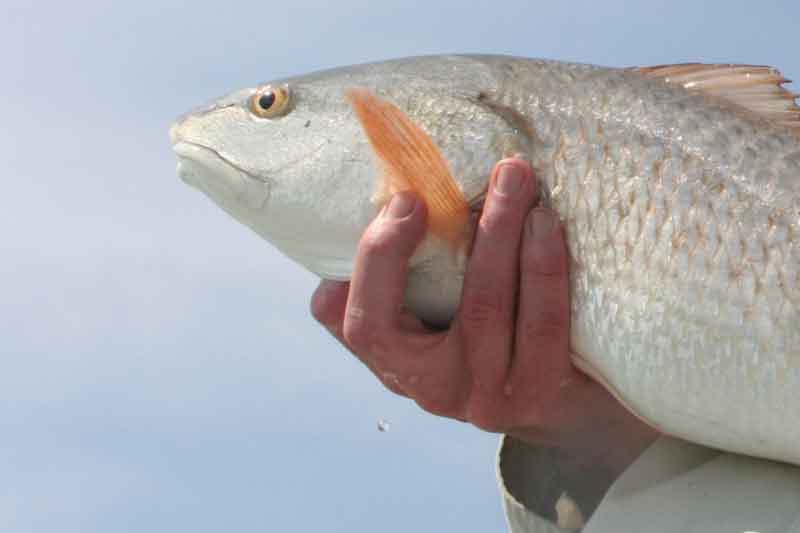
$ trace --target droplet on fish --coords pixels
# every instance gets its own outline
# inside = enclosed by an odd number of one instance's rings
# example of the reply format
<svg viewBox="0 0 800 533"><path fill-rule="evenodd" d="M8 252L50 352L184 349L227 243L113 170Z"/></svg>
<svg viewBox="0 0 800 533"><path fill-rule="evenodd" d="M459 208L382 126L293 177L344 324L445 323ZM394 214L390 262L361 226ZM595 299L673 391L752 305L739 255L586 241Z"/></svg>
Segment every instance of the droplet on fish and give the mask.
<svg viewBox="0 0 800 533"><path fill-rule="evenodd" d="M377 427L378 431L383 432L388 432L390 428L390 423L384 419L379 419L377 422Z"/></svg>

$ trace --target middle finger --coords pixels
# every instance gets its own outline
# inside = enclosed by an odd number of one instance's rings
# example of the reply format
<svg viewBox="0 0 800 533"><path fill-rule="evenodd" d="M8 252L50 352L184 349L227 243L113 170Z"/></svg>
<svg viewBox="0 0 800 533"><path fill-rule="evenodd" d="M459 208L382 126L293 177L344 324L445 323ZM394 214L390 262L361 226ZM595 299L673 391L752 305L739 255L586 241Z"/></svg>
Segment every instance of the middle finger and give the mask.
<svg viewBox="0 0 800 533"><path fill-rule="evenodd" d="M465 277L462 299L456 326L465 346L467 363L472 374L473 384L477 391L492 394L504 385L513 343L513 325L520 239L524 219L537 193L537 188L530 166L521 159L507 159L498 164L491 179L484 209L477 227L474 245Z"/></svg>

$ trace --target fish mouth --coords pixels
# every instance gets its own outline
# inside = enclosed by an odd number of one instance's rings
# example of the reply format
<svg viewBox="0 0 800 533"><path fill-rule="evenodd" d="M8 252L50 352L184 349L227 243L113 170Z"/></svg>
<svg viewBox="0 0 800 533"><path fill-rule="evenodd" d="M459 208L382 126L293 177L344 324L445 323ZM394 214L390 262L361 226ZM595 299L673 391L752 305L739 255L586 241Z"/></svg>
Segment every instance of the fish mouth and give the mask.
<svg viewBox="0 0 800 533"><path fill-rule="evenodd" d="M267 180L259 177L247 171L222 155L217 151L207 146L196 143L183 140L176 140L173 144L173 150L180 159L186 159L206 164L212 167L222 171L222 165L229 167L255 180L266 182Z"/></svg>
<svg viewBox="0 0 800 533"><path fill-rule="evenodd" d="M203 191L213 198L217 198L221 195L233 199L251 209L259 209L263 207L269 198L271 186L268 180L247 171L222 155L218 151L206 146L177 138L171 130L171 135L173 142L173 150L178 158L177 173L184 182Z"/></svg>

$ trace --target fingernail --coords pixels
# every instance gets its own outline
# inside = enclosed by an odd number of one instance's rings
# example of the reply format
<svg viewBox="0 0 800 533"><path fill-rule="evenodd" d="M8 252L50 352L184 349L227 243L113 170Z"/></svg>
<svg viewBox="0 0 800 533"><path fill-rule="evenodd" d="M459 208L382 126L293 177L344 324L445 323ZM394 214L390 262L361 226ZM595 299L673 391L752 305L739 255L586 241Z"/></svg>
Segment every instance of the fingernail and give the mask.
<svg viewBox="0 0 800 533"><path fill-rule="evenodd" d="M546 239L551 236L558 224L556 214L549 210L542 208L535 208L528 220L528 229L529 235L538 240Z"/></svg>
<svg viewBox="0 0 800 533"><path fill-rule="evenodd" d="M517 164L503 164L498 170L495 182L495 191L503 195L511 195L516 193L520 188L522 183L523 173Z"/></svg>
<svg viewBox="0 0 800 533"><path fill-rule="evenodd" d="M408 192L399 192L393 196L386 211L385 216L396 219L404 218L412 213L416 205L417 200L413 194Z"/></svg>

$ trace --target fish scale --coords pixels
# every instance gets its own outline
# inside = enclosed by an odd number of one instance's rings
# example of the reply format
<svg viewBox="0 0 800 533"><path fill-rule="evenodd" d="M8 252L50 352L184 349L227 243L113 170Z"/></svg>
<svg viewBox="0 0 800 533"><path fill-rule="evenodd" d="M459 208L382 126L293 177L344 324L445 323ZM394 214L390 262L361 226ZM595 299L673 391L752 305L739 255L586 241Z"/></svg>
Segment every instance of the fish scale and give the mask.
<svg viewBox="0 0 800 533"><path fill-rule="evenodd" d="M348 89L363 88L392 103L431 138L447 161L466 201L480 196L495 162L515 149L530 160L542 185L543 201L557 210L565 225L571 260L571 347L576 365L602 383L635 414L666 433L722 449L800 464L800 287L798 228L800 221L800 114L777 71L765 67L687 65L638 69L622 69L499 56L430 56L342 68L272 82L292 90L293 105L281 118L260 121L247 111L256 88L241 90L220 100L226 104L185 116L171 129L181 176L307 269L331 279L348 279L359 236L381 207L381 176L360 123L344 96ZM457 309L466 261L440 236L430 234L411 259L406 304L429 322L445 324ZM269 199L261 208L225 195L247 183L249 171L269 186Z"/></svg>

